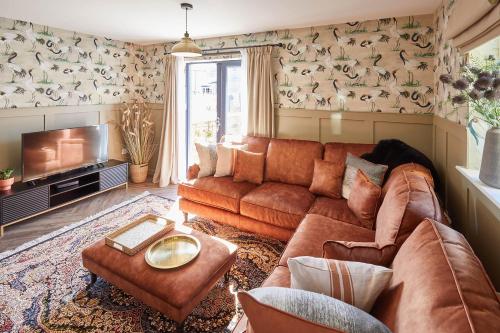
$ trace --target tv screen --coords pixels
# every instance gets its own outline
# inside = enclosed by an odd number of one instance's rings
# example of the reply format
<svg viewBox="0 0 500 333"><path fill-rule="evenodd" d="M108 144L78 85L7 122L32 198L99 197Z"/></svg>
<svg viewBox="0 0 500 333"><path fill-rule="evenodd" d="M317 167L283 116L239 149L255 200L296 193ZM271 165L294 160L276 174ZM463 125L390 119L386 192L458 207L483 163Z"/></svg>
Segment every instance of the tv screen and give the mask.
<svg viewBox="0 0 500 333"><path fill-rule="evenodd" d="M97 125L85 127L55 130L22 134L22 174L23 182L31 181L64 172L105 162L108 160L108 125Z"/></svg>

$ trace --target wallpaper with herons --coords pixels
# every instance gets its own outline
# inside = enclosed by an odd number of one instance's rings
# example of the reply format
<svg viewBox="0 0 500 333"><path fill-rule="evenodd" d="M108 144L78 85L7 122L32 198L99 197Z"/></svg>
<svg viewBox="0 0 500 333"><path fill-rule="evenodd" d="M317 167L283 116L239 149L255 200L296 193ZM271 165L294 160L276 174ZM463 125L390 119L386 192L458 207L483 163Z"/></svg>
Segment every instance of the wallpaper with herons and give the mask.
<svg viewBox="0 0 500 333"><path fill-rule="evenodd" d="M307 28L274 31L216 38L197 40L198 45L205 49L258 45L271 43L283 45L275 48L273 59L276 106L283 108L299 108L325 110L413 113L432 113L435 108L435 96L434 75L436 50L435 45L435 23L431 15L376 20ZM27 107L57 105L112 104L140 97L150 102L159 103L163 101L163 78L164 56L172 44L141 46L94 36L51 28L26 22L0 18L0 108Z"/></svg>

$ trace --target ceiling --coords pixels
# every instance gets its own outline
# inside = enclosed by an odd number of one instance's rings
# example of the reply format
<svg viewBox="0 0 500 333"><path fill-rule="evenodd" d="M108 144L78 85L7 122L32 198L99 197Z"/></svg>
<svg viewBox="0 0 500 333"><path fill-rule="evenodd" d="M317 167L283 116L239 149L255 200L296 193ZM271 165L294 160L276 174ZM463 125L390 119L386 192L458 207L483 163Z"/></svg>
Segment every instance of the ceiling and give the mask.
<svg viewBox="0 0 500 333"><path fill-rule="evenodd" d="M202 38L290 28L304 27L399 16L426 14L432 13L442 0L284 0L191 0L195 10L188 12L189 33L195 38ZM126 41L142 44L178 40L184 32L184 13L180 8L181 0L0 0L0 16L15 19L30 21L34 23Z"/></svg>

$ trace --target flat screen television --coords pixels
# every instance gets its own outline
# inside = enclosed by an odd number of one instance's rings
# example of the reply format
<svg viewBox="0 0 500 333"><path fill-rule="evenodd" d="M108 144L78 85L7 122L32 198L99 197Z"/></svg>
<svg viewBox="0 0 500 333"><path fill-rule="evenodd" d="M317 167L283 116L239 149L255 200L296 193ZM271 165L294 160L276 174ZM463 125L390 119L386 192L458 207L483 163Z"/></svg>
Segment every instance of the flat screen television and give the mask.
<svg viewBox="0 0 500 333"><path fill-rule="evenodd" d="M27 182L77 169L94 165L108 161L108 125L100 125L47 131L27 133L22 134L22 178L23 182Z"/></svg>

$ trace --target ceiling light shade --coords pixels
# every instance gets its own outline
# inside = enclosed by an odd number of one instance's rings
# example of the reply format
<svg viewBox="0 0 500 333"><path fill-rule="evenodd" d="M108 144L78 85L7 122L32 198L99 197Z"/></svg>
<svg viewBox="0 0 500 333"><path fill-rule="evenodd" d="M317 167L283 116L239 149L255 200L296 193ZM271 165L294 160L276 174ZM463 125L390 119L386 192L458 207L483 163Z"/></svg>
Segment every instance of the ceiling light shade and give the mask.
<svg viewBox="0 0 500 333"><path fill-rule="evenodd" d="M186 30L184 36L181 41L177 43L172 47L171 52L172 55L183 57L197 57L202 56L202 51L189 36L187 29L187 11L193 9L193 5L186 3L182 3L180 7L186 11Z"/></svg>

